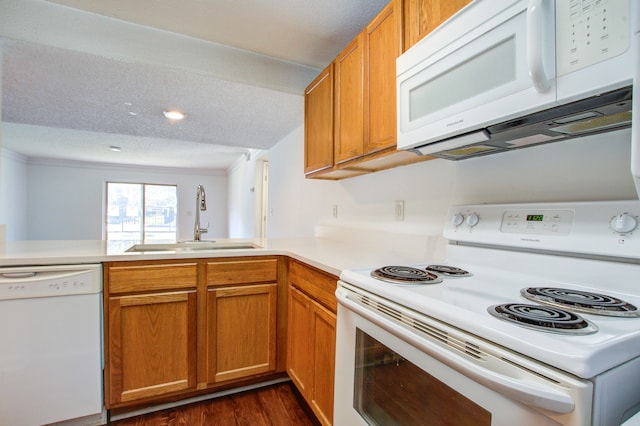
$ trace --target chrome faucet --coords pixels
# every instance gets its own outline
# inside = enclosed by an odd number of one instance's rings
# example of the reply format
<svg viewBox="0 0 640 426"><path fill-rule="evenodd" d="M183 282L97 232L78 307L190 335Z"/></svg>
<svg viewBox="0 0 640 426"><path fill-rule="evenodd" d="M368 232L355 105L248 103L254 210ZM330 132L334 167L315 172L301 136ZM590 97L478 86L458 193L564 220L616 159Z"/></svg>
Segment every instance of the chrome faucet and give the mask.
<svg viewBox="0 0 640 426"><path fill-rule="evenodd" d="M197 188L196 199L196 207L194 229L194 241L201 241L201 235L208 232L208 228L202 228L200 224L200 211L206 211L206 196L205 191L203 185L199 184Z"/></svg>

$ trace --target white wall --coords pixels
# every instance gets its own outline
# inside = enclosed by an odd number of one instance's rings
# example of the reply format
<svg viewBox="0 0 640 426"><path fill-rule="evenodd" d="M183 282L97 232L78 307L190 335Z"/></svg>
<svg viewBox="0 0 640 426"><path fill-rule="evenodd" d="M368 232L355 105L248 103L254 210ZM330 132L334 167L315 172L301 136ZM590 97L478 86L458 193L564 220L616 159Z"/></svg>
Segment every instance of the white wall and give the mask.
<svg viewBox="0 0 640 426"><path fill-rule="evenodd" d="M435 160L335 182L303 178L303 129L302 125L270 150L269 203L270 207L268 236L272 238L314 236L318 225L329 225L415 235L438 235L450 204L581 200L637 199L629 170L630 146L630 130L524 149L508 153L457 162ZM205 238L252 237L256 204L254 194L256 158L238 163L227 176L181 170L121 167L40 160L27 162L20 155L2 150L0 176L0 223L7 223L7 239L101 239L105 181L110 180L178 185L179 217L179 239L192 238L196 185L202 182L207 192L207 211L202 212L202 224L210 223L210 231ZM405 200L405 221L399 222L394 220L394 200ZM338 206L338 218L332 216L334 205Z"/></svg>
<svg viewBox="0 0 640 426"><path fill-rule="evenodd" d="M638 199L630 172L630 130L527 148L521 150L457 162L438 159L335 182L305 179L303 172L304 134L301 126L276 145L270 152L270 199L269 238L313 236L316 224L330 224L398 233L431 235L440 232L448 207L452 204L485 203ZM395 200L405 200L405 219L402 223L394 220ZM338 205L338 219L332 217L333 205Z"/></svg>
<svg viewBox="0 0 640 426"><path fill-rule="evenodd" d="M106 181L160 184L176 184L178 188L178 239L192 239L193 233L196 186L201 183L205 187L207 199L207 211L201 212L201 223L204 227L209 221L209 232L202 238L223 238L228 236L227 217L227 176L219 174L185 170L101 165L43 160L31 160L28 165L28 218L29 230L26 238L31 240L64 239L103 239L105 185Z"/></svg>
<svg viewBox="0 0 640 426"><path fill-rule="evenodd" d="M341 198L338 192L342 192L341 186L337 182L313 180L305 180L304 175L304 127L300 126L271 149L269 155L269 200L268 237L273 238L307 236L312 236L314 231L314 225L322 218L330 214L331 205L338 203Z"/></svg>
<svg viewBox="0 0 640 426"><path fill-rule="evenodd" d="M27 161L26 157L19 155L10 150L0 149L0 223L6 225L6 241L12 241L26 239L27 233L27 204L28 184Z"/></svg>
<svg viewBox="0 0 640 426"><path fill-rule="evenodd" d="M255 191L251 190L255 188L256 168L256 159L253 155L249 160L243 156L230 168L228 175L229 197L228 203L229 209L229 236L235 238L250 238L254 237L254 212L256 207L255 198Z"/></svg>
<svg viewBox="0 0 640 426"><path fill-rule="evenodd" d="M6 231L6 220L4 217L1 206L6 205L7 197L4 193L6 184L6 178L3 178L2 169L3 171L3 156L1 151L2 147L2 119L1 121L2 113L2 86L1 82L3 81L2 72L2 66L0 66L0 244L3 244L7 240ZM0 64L4 63L3 62L3 48L0 42Z"/></svg>

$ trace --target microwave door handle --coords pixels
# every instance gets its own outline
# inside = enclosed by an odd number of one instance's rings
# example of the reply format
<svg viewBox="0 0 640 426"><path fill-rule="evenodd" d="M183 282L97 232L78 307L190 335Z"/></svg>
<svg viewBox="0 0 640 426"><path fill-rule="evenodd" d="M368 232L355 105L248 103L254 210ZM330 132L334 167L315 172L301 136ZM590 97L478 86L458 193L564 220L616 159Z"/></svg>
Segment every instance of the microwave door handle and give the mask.
<svg viewBox="0 0 640 426"><path fill-rule="evenodd" d="M539 93L543 93L549 90L551 86L550 81L545 72L543 61L543 31L544 19L542 7L543 0L530 0L528 5L527 12L527 60L529 73L534 87Z"/></svg>
<svg viewBox="0 0 640 426"><path fill-rule="evenodd" d="M508 376L481 366L470 361L450 350L419 337L413 332L403 327L399 327L397 323L382 316L374 314L349 298L348 294L339 287L335 294L338 302L348 309L379 326L391 334L420 349L424 352L453 369L479 383L499 393L534 407L545 409L558 413L566 414L572 412L575 408L575 403L571 396L559 390L543 384Z"/></svg>

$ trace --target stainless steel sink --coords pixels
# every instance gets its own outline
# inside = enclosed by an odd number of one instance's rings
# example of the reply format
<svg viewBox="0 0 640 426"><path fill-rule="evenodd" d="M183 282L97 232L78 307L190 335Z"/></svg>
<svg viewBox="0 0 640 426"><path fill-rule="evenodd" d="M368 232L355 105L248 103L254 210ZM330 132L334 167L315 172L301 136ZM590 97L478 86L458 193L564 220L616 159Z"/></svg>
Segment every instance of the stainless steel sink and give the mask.
<svg viewBox="0 0 640 426"><path fill-rule="evenodd" d="M245 249L252 249L260 247L250 242L226 242L208 241L204 241L186 241L174 243L142 244L137 244L130 247L126 252L164 252L173 251L177 252L194 251L222 250Z"/></svg>

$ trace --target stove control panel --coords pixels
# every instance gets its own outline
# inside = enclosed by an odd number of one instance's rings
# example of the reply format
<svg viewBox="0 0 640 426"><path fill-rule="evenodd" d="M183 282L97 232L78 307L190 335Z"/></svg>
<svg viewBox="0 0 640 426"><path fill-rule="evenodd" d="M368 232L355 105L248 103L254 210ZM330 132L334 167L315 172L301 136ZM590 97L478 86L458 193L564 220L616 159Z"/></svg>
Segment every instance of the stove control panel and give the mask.
<svg viewBox="0 0 640 426"><path fill-rule="evenodd" d="M466 205L452 206L442 234L453 243L487 246L502 246L517 249L527 249L636 259L640 260L640 201L626 201L582 202L526 204Z"/></svg>
<svg viewBox="0 0 640 426"><path fill-rule="evenodd" d="M573 210L508 210L503 213L500 231L508 233L513 233L533 235L567 235L570 233L574 215Z"/></svg>
<svg viewBox="0 0 640 426"><path fill-rule="evenodd" d="M615 216L610 220L610 224L613 231L620 234L626 234L633 231L637 228L638 224L638 218L626 212Z"/></svg>

